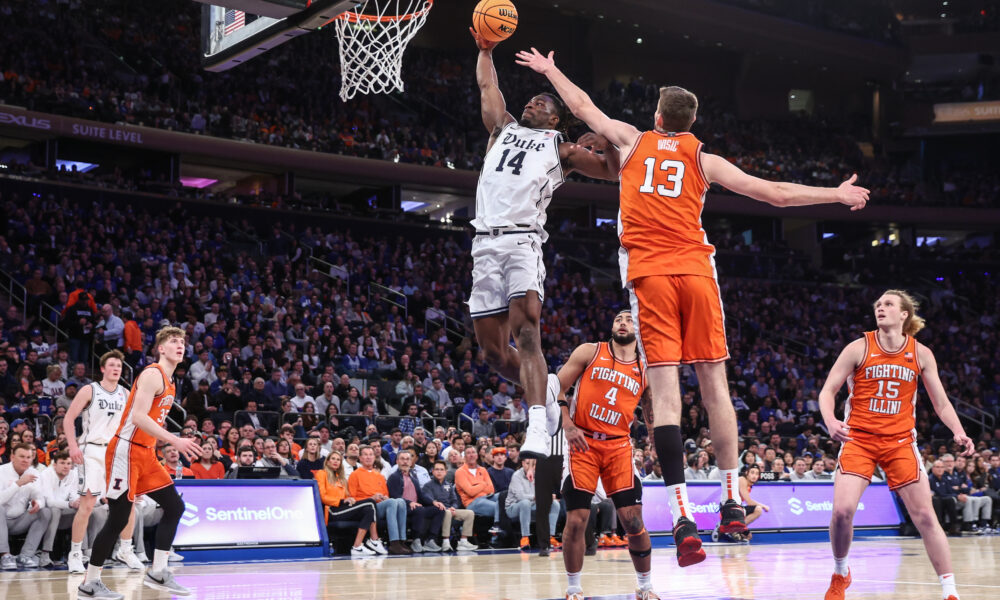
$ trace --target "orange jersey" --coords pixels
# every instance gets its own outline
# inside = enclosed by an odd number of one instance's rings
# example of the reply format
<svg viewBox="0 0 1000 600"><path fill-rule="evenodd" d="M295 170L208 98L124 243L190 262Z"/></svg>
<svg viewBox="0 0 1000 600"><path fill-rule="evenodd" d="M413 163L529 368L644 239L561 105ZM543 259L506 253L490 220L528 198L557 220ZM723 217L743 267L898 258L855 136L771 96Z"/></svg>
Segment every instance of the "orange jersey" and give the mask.
<svg viewBox="0 0 1000 600"><path fill-rule="evenodd" d="M637 405L646 386L645 375L639 361L623 362L612 355L609 342L600 342L595 354L577 382L573 410L573 423L587 432L604 434L608 436L628 436Z"/></svg>
<svg viewBox="0 0 1000 600"><path fill-rule="evenodd" d="M650 275L695 275L715 277L714 246L708 243L700 218L709 185L701 167L702 143L692 134L687 132L670 134L648 131L642 133L635 147L623 162L620 172L620 198L619 231L620 245L628 257L621 266L627 282Z"/></svg>
<svg viewBox="0 0 1000 600"><path fill-rule="evenodd" d="M134 423L132 413L137 386L133 386L122 414L122 420L116 433L118 437L137 445L151 448L155 446L156 441L154 437L138 428ZM148 416L162 427L174 401L175 391L175 384L166 374L162 367L157 363L152 363L147 369L154 368L160 372L164 383L164 388L162 392L155 396L149 410Z"/></svg>
<svg viewBox="0 0 1000 600"><path fill-rule="evenodd" d="M849 394L845 409L845 421L850 428L877 435L891 437L915 435L915 418L919 376L921 371L917 358L916 340L908 335L902 348L892 354L879 345L875 331L865 332L866 347L863 362L848 380Z"/></svg>

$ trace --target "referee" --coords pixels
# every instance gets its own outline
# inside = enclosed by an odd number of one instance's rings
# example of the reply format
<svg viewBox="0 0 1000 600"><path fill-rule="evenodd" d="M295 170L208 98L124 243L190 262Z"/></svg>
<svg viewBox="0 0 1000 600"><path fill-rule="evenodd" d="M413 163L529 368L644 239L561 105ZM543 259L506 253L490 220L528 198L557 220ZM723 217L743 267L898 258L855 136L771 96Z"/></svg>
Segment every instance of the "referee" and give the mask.
<svg viewBox="0 0 1000 600"><path fill-rule="evenodd" d="M551 551L549 535L549 513L553 499L553 494L560 494L562 480L564 455L566 444L560 415L558 427L555 433L549 437L549 457L536 461L535 486L535 501L536 505L535 524L536 535L539 547L539 556L549 556Z"/></svg>

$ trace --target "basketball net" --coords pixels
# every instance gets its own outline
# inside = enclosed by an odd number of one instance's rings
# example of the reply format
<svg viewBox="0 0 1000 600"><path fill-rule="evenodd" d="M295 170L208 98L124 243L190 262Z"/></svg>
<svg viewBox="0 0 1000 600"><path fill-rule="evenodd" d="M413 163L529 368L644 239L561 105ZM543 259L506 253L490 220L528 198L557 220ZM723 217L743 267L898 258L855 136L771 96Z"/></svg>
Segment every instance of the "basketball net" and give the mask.
<svg viewBox="0 0 1000 600"><path fill-rule="evenodd" d="M408 43L424 23L434 0L366 0L361 5L338 16L334 21L339 45L342 83L339 96L345 101L358 94L384 93L405 90L401 75L402 57Z"/></svg>

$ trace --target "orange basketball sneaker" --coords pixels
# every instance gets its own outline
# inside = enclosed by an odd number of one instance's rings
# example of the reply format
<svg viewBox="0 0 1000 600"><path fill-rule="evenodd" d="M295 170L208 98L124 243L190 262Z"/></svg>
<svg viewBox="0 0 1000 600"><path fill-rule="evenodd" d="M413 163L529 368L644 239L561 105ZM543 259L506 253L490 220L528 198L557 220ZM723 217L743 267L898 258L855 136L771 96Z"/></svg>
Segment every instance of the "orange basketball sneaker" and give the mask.
<svg viewBox="0 0 1000 600"><path fill-rule="evenodd" d="M832 576L830 585L825 595L824 600L844 600L846 590L850 585L852 580L850 570L848 570L848 574L845 576L834 573Z"/></svg>

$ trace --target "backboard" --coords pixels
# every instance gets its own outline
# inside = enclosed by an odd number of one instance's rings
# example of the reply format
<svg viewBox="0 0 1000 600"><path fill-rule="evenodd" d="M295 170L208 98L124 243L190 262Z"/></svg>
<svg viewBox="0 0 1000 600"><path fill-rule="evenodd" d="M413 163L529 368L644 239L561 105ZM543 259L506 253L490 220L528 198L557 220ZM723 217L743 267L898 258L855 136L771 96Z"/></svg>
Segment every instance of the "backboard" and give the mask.
<svg viewBox="0 0 1000 600"><path fill-rule="evenodd" d="M201 36L202 40L202 63L205 69L211 71L225 71L270 50L287 41L330 23L338 15L361 4L361 0L227 0L230 6L219 6L205 3L202 8Z"/></svg>

